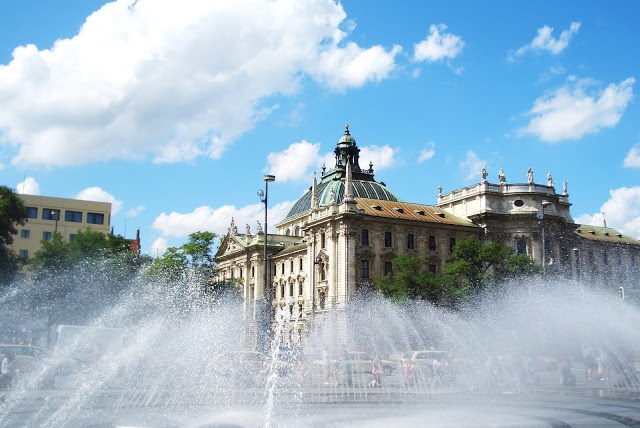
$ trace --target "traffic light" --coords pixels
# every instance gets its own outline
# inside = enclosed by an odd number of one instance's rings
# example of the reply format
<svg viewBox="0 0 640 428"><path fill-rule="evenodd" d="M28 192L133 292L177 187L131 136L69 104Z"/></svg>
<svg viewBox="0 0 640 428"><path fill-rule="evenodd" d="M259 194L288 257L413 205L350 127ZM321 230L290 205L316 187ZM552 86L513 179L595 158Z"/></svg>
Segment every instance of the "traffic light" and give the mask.
<svg viewBox="0 0 640 428"><path fill-rule="evenodd" d="M618 289L618 294L621 299L624 300L625 296L624 289L624 287L620 286Z"/></svg>

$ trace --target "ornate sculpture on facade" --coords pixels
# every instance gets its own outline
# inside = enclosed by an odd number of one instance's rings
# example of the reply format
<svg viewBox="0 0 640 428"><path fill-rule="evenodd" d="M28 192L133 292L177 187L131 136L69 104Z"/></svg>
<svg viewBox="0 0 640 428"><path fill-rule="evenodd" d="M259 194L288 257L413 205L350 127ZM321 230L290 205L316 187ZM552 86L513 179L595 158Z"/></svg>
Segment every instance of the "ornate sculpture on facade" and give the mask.
<svg viewBox="0 0 640 428"><path fill-rule="evenodd" d="M549 188L550 187L554 187L555 185L555 184L552 177L550 170L547 175L547 180Z"/></svg>
<svg viewBox="0 0 640 428"><path fill-rule="evenodd" d="M484 166L481 171L482 181L484 183L488 182L487 181L487 171L486 166Z"/></svg>
<svg viewBox="0 0 640 428"><path fill-rule="evenodd" d="M529 185L534 183L534 174L533 176L534 170L531 168L529 168L527 172L527 177Z"/></svg>
<svg viewBox="0 0 640 428"><path fill-rule="evenodd" d="M503 169L501 168L498 174L499 183L502 184L506 184L506 178Z"/></svg>
<svg viewBox="0 0 640 428"><path fill-rule="evenodd" d="M257 234L263 234L264 232L261 225L260 221L258 219L257 224Z"/></svg>

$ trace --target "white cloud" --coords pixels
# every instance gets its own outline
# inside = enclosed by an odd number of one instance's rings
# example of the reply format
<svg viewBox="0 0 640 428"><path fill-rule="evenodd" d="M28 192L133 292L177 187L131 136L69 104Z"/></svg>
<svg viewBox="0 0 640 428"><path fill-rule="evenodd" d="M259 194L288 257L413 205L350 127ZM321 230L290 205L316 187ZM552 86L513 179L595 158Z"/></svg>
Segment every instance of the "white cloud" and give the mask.
<svg viewBox="0 0 640 428"><path fill-rule="evenodd" d="M206 206L199 207L189 213L181 213L173 212L169 214L162 213L152 222L152 227L157 230L164 236L168 237L183 238L194 232L201 231L208 231L222 236L227 233L232 217L240 233L245 233L245 225L249 224L253 234L257 229L257 221L263 222L264 216L264 210L262 202L238 208L232 205L227 205L217 208L213 208ZM270 219L269 224L269 233L275 232L273 225L284 218L296 201L286 201L269 208L268 214Z"/></svg>
<svg viewBox="0 0 640 428"><path fill-rule="evenodd" d="M16 192L20 194L36 195L40 195L40 191L39 184L33 177L26 177L25 180L17 184L16 188Z"/></svg>
<svg viewBox="0 0 640 428"><path fill-rule="evenodd" d="M560 35L557 39L552 36L553 28L546 25L538 29L536 37L528 44L519 48L515 53L516 58L530 52L548 52L553 55L557 55L567 48L572 37L578 32L581 25L579 22L571 22L569 29L562 31ZM508 59L512 60L514 59L514 55L510 55Z"/></svg>
<svg viewBox="0 0 640 428"><path fill-rule="evenodd" d="M624 167L631 168L640 168L640 142L639 144L634 145L627 154L624 160Z"/></svg>
<svg viewBox="0 0 640 428"><path fill-rule="evenodd" d="M340 91L350 87L360 87L371 81L378 82L388 77L395 67L395 56L402 51L401 47L395 44L389 53L382 46L374 46L366 50L353 43L348 43L344 48L333 46L321 52L315 65L309 69L312 76L334 89Z"/></svg>
<svg viewBox="0 0 640 428"><path fill-rule="evenodd" d="M319 155L320 144L316 143L310 143L305 140L291 144L288 148L281 152L277 153L269 153L267 160L268 166L264 173L274 174L277 180L282 182L293 181L310 181L310 170L314 170L321 166L321 159Z"/></svg>
<svg viewBox="0 0 640 428"><path fill-rule="evenodd" d="M125 216L130 217L136 217L146 210L144 206L136 206L126 211Z"/></svg>
<svg viewBox="0 0 640 428"><path fill-rule="evenodd" d="M275 95L290 95L299 90L305 74L337 91L386 79L395 67L394 58L402 50L398 45L386 50L379 46L366 48L345 40L352 27L341 4L331 0L306 1L304 5L288 0L248 0L236 2L186 0L182 1L118 0L107 4L87 18L76 37L58 40L50 49L39 49L33 45L16 47L10 64L0 65L0 143L12 149L13 164L75 165L112 159L135 159L154 158L156 162L174 162L190 160L200 156L219 158L227 145L267 116L279 105L272 100Z"/></svg>
<svg viewBox="0 0 640 428"><path fill-rule="evenodd" d="M107 202L111 203L112 205L111 211L112 215L118 214L122 207L122 201L118 200L112 195L105 191L99 187L91 187L83 190L78 193L74 198L75 199L90 201Z"/></svg>
<svg viewBox="0 0 640 428"><path fill-rule="evenodd" d="M577 79L572 77L564 86L536 100L528 115L532 117L527 126L519 130L519 135L535 135L543 141L554 142L580 138L587 134L596 133L601 129L615 126L621 118L633 95L634 78L628 78L618 84L609 84L604 90L594 94L587 91L588 87L595 83L587 79Z"/></svg>
<svg viewBox="0 0 640 428"><path fill-rule="evenodd" d="M418 163L422 163L428 160L429 160L435 156L435 144L433 141L429 141L421 151L418 157Z"/></svg>
<svg viewBox="0 0 640 428"><path fill-rule="evenodd" d="M377 172L389 168L397 162L395 158L396 150L386 145L380 147L375 145L365 146L361 147L359 159L360 167L363 169L368 169L371 161L373 164L373 169Z"/></svg>
<svg viewBox="0 0 640 428"><path fill-rule="evenodd" d="M414 45L414 54L413 59L416 61L428 61L433 62L445 59L453 59L461 52L464 46L464 42L461 37L450 33L445 33L447 26L444 24L430 26L429 34L426 39Z"/></svg>
<svg viewBox="0 0 640 428"><path fill-rule="evenodd" d="M640 239L640 186L635 187L626 187L610 190L610 198L603 204L598 213L592 215L588 214L584 214L574 219L578 223L599 226L603 227L605 218L607 226L617 230L628 236L636 239Z"/></svg>
<svg viewBox="0 0 640 428"><path fill-rule="evenodd" d="M155 239L151 246L151 253L154 257L155 256L161 257L166 251L169 247L168 240L162 237L158 237L160 238Z"/></svg>
<svg viewBox="0 0 640 428"><path fill-rule="evenodd" d="M482 169L486 164L487 162L479 158L477 154L473 151L469 150L466 154L465 160L460 163L460 167L464 174L466 174L465 180L476 180L479 182Z"/></svg>

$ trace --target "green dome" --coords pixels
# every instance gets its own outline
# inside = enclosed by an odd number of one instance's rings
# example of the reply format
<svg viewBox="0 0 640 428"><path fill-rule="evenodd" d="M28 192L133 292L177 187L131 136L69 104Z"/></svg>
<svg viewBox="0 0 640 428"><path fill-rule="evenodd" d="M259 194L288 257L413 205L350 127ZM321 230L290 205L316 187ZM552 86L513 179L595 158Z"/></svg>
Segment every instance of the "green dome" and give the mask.
<svg viewBox="0 0 640 428"><path fill-rule="evenodd" d="M327 172L323 167L321 182L315 186L319 207L324 207L336 203L342 203L345 191L345 181L347 164L351 168L352 176L353 197L358 198L369 198L397 202L401 202L383 183L379 183L374 180L373 168L371 163L368 170L362 170L359 165L359 154L360 150L357 146L355 138L350 134L348 125L346 125L344 134L338 142L334 151L336 162L335 166ZM312 200L312 189L310 188L293 206L286 218L294 217L311 210Z"/></svg>

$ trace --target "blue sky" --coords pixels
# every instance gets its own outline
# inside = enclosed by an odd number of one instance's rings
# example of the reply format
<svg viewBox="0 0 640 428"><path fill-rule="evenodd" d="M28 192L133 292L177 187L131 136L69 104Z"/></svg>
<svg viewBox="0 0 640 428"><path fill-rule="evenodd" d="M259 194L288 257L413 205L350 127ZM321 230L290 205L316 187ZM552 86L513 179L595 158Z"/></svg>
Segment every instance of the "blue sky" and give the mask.
<svg viewBox="0 0 640 428"><path fill-rule="evenodd" d="M256 191L264 186L263 173L275 174L277 180L269 186L270 226L283 217L323 165L332 166L332 152L347 123L361 150L361 166L373 163L377 181L382 181L404 201L434 204L439 186L446 192L479 182L481 168L486 165L492 183L502 167L509 183L526 183L526 169L533 168L536 183L544 184L550 170L559 194L566 179L574 221L587 224L606 225L640 238L640 108L636 97L640 75L640 4L636 1L388 1L312 0L247 0L228 2L126 0L122 1L73 0L0 2L0 183L25 193L113 202L112 225L116 233L132 238L141 230L143 252L154 255L185 242L189 233L205 229L224 235L233 216L237 225L256 227L264 212Z"/></svg>

